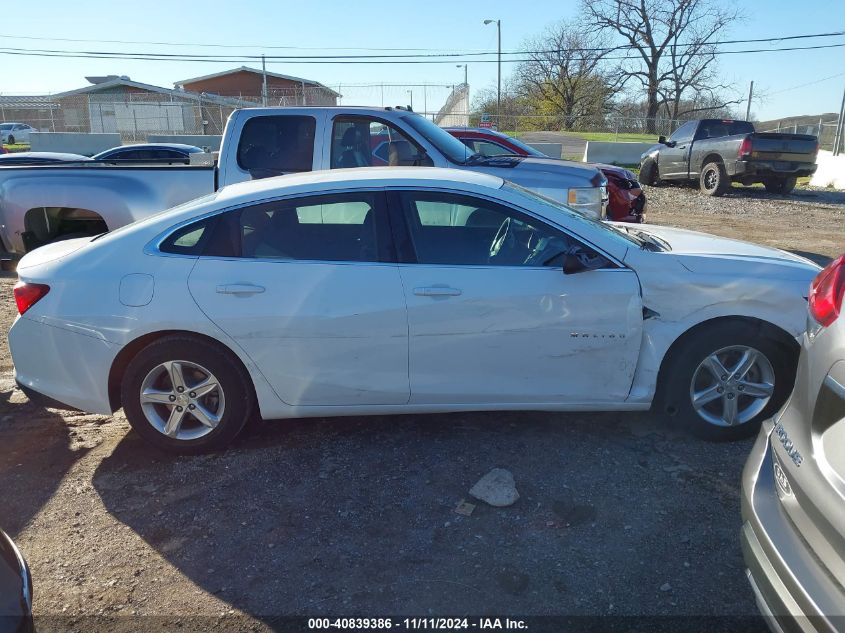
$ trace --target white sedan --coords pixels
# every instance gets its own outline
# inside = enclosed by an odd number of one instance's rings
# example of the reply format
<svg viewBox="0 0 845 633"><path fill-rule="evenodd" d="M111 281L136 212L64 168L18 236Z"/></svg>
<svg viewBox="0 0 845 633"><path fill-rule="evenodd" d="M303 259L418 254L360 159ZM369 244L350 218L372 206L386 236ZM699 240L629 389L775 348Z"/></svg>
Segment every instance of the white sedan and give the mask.
<svg viewBox="0 0 845 633"><path fill-rule="evenodd" d="M0 142L11 145L21 143L30 144L30 134L37 131L37 129L25 123L18 123L11 122L7 123L0 123Z"/></svg>
<svg viewBox="0 0 845 633"><path fill-rule="evenodd" d="M819 267L802 258L774 249L678 229L605 224L494 176L464 171L418 168L367 168L287 176L239 184L96 238L73 239L38 248L20 260L15 294L20 314L8 336L20 387L91 413L110 413L122 407L135 431L163 449L190 453L224 446L236 437L248 419L488 410L629 411L659 406L702 435L713 438L744 437L785 401L793 383L798 337L805 324L807 288Z"/></svg>

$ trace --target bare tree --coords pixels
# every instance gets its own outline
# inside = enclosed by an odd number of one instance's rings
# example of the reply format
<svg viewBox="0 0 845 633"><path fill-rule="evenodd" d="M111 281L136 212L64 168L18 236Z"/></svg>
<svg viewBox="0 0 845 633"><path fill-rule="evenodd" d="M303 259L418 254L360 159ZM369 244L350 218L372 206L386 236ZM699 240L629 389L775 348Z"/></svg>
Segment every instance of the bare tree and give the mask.
<svg viewBox="0 0 845 633"><path fill-rule="evenodd" d="M571 129L580 117L600 117L604 114L607 104L621 84L619 80L611 81L603 71L603 61L610 51L601 33L588 30L576 24L563 21L551 26L540 36L524 44L525 55L528 59L517 67L514 78L516 89L520 95L539 105L540 110L561 118L565 128Z"/></svg>
<svg viewBox="0 0 845 633"><path fill-rule="evenodd" d="M624 47L633 53L631 62L623 63L620 71L625 78L637 80L645 90L649 123L648 131L654 133L656 126L656 118L662 105L667 104L674 118L680 114L680 106L688 92L708 92L711 97L726 87L718 82L715 67L716 39L731 23L740 19L740 11L720 5L717 0L581 0L587 22L603 33L614 33L621 39Z"/></svg>

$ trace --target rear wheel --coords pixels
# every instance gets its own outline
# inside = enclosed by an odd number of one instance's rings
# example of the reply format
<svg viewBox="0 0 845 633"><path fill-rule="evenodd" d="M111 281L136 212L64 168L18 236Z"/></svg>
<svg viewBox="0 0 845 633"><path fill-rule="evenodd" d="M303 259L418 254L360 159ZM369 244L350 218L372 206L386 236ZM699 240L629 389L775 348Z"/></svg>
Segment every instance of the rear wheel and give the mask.
<svg viewBox="0 0 845 633"><path fill-rule="evenodd" d="M751 436L759 430L760 423L779 409L786 400L793 386L797 357L796 350L786 342L773 337L767 330L754 323L735 321L706 327L693 334L674 351L669 366L665 368L666 383L663 387L662 399L667 411L675 415L694 434L709 440L732 440Z"/></svg>
<svg viewBox="0 0 845 633"><path fill-rule="evenodd" d="M790 193L795 187L797 183L797 178L793 177L786 178L774 178L764 181L764 185L767 191L771 193L784 194Z"/></svg>
<svg viewBox="0 0 845 633"><path fill-rule="evenodd" d="M7 139L7 143L10 145L14 145L15 143L15 138L13 135L9 135Z"/></svg>
<svg viewBox="0 0 845 633"><path fill-rule="evenodd" d="M703 193L710 196L722 196L730 187L730 181L723 165L719 162L710 162L705 165L702 170L700 176L700 188Z"/></svg>
<svg viewBox="0 0 845 633"><path fill-rule="evenodd" d="M223 448L239 434L256 409L250 378L238 360L228 351L203 339L186 336L170 336L155 341L140 351L128 365L122 382L121 401L127 418L135 431L154 445L169 452L192 454Z"/></svg>

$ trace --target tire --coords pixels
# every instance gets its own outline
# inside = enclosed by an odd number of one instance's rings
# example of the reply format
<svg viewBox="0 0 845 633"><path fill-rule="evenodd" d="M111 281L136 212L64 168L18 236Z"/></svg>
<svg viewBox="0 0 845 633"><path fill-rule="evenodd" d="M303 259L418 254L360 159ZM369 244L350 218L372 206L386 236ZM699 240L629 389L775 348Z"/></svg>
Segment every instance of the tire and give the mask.
<svg viewBox="0 0 845 633"><path fill-rule="evenodd" d="M771 416L784 404L793 387L797 362L797 347L785 338L774 338L766 328L749 321L730 321L704 326L681 342L661 371L665 384L660 385L659 401L670 415L674 415L683 426L694 435L710 441L729 441L749 437L757 433L763 420ZM733 373L748 349L760 355L741 380L733 381ZM772 385L768 398L748 395L749 383L754 385L755 391L765 385ZM728 372L717 377L708 360L714 353L721 362L720 366ZM732 406L736 407L737 416L733 425L726 425L725 416ZM693 395L701 395L698 407L693 404Z"/></svg>
<svg viewBox="0 0 845 633"><path fill-rule="evenodd" d="M7 144L10 145L14 145L15 143L15 138L13 135L9 135L7 139Z"/></svg>
<svg viewBox="0 0 845 633"><path fill-rule="evenodd" d="M778 194L788 194L793 191L797 183L797 178L793 177L789 177L787 178L775 178L764 181L764 185L767 192Z"/></svg>
<svg viewBox="0 0 845 633"><path fill-rule="evenodd" d="M253 388L249 376L237 358L228 350L204 339L184 335L173 335L158 339L141 350L128 364L121 385L121 403L130 425L141 437L162 450L180 454L196 454L223 448L234 440L257 410ZM178 365L184 386L181 392L175 386L173 365ZM174 423L175 433L165 434L171 414L176 419L181 418L181 426ZM142 403L142 390L149 394L147 402ZM203 394L214 383L217 388ZM200 420L201 416L205 418L205 425Z"/></svg>
<svg viewBox="0 0 845 633"><path fill-rule="evenodd" d="M654 186L657 184L659 175L657 166L653 160L646 160L643 164L640 171L639 178L640 182L645 185Z"/></svg>
<svg viewBox="0 0 845 633"><path fill-rule="evenodd" d="M722 163L714 161L706 164L701 171L699 182L701 191L707 195L712 196L722 196L730 187L730 181Z"/></svg>

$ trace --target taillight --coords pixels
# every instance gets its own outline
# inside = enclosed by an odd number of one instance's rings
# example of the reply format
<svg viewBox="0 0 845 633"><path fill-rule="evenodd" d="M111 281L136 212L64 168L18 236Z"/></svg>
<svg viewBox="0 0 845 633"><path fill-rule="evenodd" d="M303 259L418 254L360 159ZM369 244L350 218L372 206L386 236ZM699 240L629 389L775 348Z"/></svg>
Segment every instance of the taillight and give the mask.
<svg viewBox="0 0 845 633"><path fill-rule="evenodd" d="M752 142L750 137L746 136L742 141L739 147L739 157L745 157L750 155L752 151Z"/></svg>
<svg viewBox="0 0 845 633"><path fill-rule="evenodd" d="M49 292L50 286L43 284L27 283L20 280L14 287L13 291L17 306L18 312L22 315Z"/></svg>
<svg viewBox="0 0 845 633"><path fill-rule="evenodd" d="M810 313L815 320L824 327L830 326L837 318L840 313L845 292L845 253L824 268L812 282L808 299Z"/></svg>

